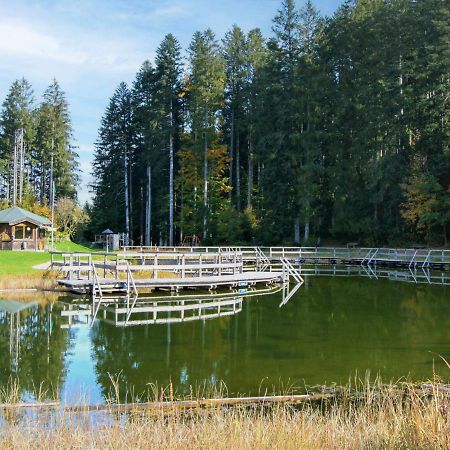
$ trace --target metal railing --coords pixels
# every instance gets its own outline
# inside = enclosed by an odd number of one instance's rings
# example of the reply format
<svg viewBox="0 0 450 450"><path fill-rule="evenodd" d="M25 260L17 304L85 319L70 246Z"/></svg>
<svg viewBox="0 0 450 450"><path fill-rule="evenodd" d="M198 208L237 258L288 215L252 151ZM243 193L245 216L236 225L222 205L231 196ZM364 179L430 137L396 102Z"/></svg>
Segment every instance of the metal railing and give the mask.
<svg viewBox="0 0 450 450"><path fill-rule="evenodd" d="M373 279L388 279L394 281L399 281L419 284L442 285L450 285L450 273L443 271L439 272L433 271L426 267L408 267L402 270L385 267L377 267L369 265L333 265L329 266L318 264L316 265L302 265L297 269L303 277L349 277L354 276L361 277L365 277Z"/></svg>
<svg viewBox="0 0 450 450"><path fill-rule="evenodd" d="M180 253L184 254L195 253L208 253L234 251L242 252L244 261L261 261L265 257L269 262L282 258L287 258L291 260L333 260L342 261L346 260L368 264L379 262L396 262L414 266L427 266L435 264L450 264L450 250L440 249L393 248L357 247L264 247L252 246L230 247L135 247L126 247L122 248L127 251L133 250L142 253Z"/></svg>
<svg viewBox="0 0 450 450"><path fill-rule="evenodd" d="M211 275L233 275L243 273L243 257L242 252L228 248L221 248L220 251L198 252L169 252L165 251L136 253L127 252L115 253L80 253L52 252L51 257L51 266L67 274L69 279L87 274L88 279L94 265L98 269L103 269L103 276L106 277L107 272L112 272L117 279L120 272L135 271L150 271L152 278L157 279L162 272L172 272L182 278L196 276L200 277Z"/></svg>

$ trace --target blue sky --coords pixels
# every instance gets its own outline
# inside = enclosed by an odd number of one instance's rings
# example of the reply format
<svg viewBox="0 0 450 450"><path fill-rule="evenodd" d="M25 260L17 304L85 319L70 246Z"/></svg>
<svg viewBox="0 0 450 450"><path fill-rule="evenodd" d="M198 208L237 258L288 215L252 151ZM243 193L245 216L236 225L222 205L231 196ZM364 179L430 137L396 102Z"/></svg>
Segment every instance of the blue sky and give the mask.
<svg viewBox="0 0 450 450"><path fill-rule="evenodd" d="M87 184L90 178L90 164L101 118L110 96L121 81L130 83L142 62L146 59L153 60L155 51L165 34L172 32L186 50L194 31L212 28L220 39L235 22L245 30L259 26L267 37L271 34L271 22L282 0L230 0L218 2L205 0L127 0L0 0L0 101L3 101L9 87L14 80L23 76L33 85L37 102L52 79L56 78L66 93L71 109L75 143L79 148L82 177L79 199L82 203L89 198ZM340 2L336 0L317 0L313 3L323 15L331 15Z"/></svg>

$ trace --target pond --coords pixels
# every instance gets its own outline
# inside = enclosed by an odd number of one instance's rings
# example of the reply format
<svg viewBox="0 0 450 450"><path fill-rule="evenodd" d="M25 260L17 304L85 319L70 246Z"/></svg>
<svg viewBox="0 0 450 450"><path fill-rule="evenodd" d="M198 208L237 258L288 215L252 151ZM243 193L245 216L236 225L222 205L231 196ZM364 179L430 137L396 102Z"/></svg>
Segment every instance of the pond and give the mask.
<svg viewBox="0 0 450 450"><path fill-rule="evenodd" d="M305 385L344 384L357 373L362 377L369 369L372 376L380 374L385 382L407 376L416 381L432 378L434 373L449 381L450 371L438 355L450 360L450 287L357 277L308 277L306 282L284 306L280 307L281 293L243 299L234 314L207 320L200 319L179 323L118 327L100 315L91 326L69 326L68 317L61 314L73 300L64 298L49 302L42 299L0 301L0 386L5 386L12 379L19 379L24 398L30 397L41 386L49 395L51 391L68 403L80 401L98 402L111 393L113 379L118 381L122 392L128 389L138 396L156 383L161 387L172 383L177 393L188 394L191 387L227 385L229 395L279 392L291 386L301 391Z"/></svg>

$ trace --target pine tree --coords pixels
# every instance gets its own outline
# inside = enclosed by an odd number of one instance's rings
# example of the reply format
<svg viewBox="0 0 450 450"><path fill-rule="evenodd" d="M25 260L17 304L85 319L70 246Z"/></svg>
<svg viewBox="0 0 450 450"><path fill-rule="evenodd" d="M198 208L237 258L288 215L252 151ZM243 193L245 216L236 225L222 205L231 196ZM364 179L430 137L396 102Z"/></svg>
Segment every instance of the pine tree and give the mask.
<svg viewBox="0 0 450 450"><path fill-rule="evenodd" d="M235 202L237 210L241 211L241 141L245 143L244 116L244 91L247 78L247 72L248 66L247 61L245 33L235 24L230 31L226 33L223 43L224 45L224 59L226 63L225 110L224 114L227 120L226 127L229 135L230 161L229 175L230 180L230 184L235 190Z"/></svg>
<svg viewBox="0 0 450 450"><path fill-rule="evenodd" d="M21 189L25 191L27 182L32 181L33 161L33 149L35 137L34 108L34 99L32 87L26 79L22 78L13 82L5 99L0 117L0 195L9 202L12 201L13 194L17 200L19 188L17 184L21 184ZM18 158L18 154L14 159L14 147L19 136L23 136L23 144L24 160L22 165ZM16 183L14 181L14 164L16 167ZM16 184L15 194L13 192L14 184Z"/></svg>
<svg viewBox="0 0 450 450"><path fill-rule="evenodd" d="M68 102L57 81L53 80L52 84L45 91L42 103L37 112L37 124L35 156L37 167L36 176L39 180L38 192L41 203L50 203L53 189L52 182L55 186L55 198L67 196L72 198L76 197L76 187L78 183L77 168L77 155L72 144L72 129Z"/></svg>
<svg viewBox="0 0 450 450"><path fill-rule="evenodd" d="M245 124L247 138L248 154L247 197L247 208L251 208L253 203L255 171L255 163L258 168L260 164L259 152L255 149L255 143L256 139L255 132L256 116L258 112L257 106L258 102L258 97L261 86L259 82L263 69L267 59L267 51L262 33L259 28L248 31L245 48L246 54L245 63L246 61L246 81L244 89L244 102ZM261 171L257 169L257 174Z"/></svg>
<svg viewBox="0 0 450 450"><path fill-rule="evenodd" d="M94 182L92 186L94 195L92 213L92 229L101 230L108 227L115 231L131 233L130 215L130 202L132 195L130 188L130 151L132 147L131 122L131 103L130 92L125 83L121 83L111 98L103 118L99 132L99 138L96 145L93 167Z"/></svg>
<svg viewBox="0 0 450 450"><path fill-rule="evenodd" d="M203 155L203 209L202 214L203 218L202 235L205 241L208 235L208 216L210 215L208 185L209 181L208 154L211 144L215 140L218 127L218 113L223 106L224 96L224 63L219 45L212 31L208 29L204 33L199 32L195 33L189 49L189 55L190 69L188 85L189 94L188 101L189 126L193 137L193 144L197 153Z"/></svg>
<svg viewBox="0 0 450 450"><path fill-rule="evenodd" d="M168 185L169 195L169 219L168 242L171 247L174 242L174 220L175 200L174 189L175 155L179 146L179 136L181 125L181 75L182 71L181 64L181 46L172 34L167 34L157 50L156 59L156 70L158 79L157 86L158 91L157 100L158 112L160 116L162 139L162 147L168 149L169 157L169 181Z"/></svg>
<svg viewBox="0 0 450 450"><path fill-rule="evenodd" d="M281 241L292 235L292 228L298 229L297 219L295 187L298 174L298 143L295 139L299 131L298 108L298 95L295 75L299 60L299 18L293 0L283 0L281 8L275 18L273 28L276 37L268 42L269 56L260 81L263 91L263 97L259 104L257 115L258 125L258 143L262 157L262 169L263 208L264 234L260 237L265 241Z"/></svg>

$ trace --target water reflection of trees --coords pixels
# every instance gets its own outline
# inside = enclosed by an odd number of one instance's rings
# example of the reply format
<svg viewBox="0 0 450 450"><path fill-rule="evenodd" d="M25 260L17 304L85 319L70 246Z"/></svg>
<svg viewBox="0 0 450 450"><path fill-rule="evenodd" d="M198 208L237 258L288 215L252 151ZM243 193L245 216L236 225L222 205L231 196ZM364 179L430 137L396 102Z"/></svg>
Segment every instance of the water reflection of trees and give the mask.
<svg viewBox="0 0 450 450"><path fill-rule="evenodd" d="M58 391L65 377L65 358L69 343L69 336L68 331L60 328L61 317L53 311L53 303L39 304L35 302L21 302L13 300L11 301L1 301L0 308L0 386L6 387L12 381L18 381L22 393L34 394L40 390L44 398L50 398L58 395Z"/></svg>
<svg viewBox="0 0 450 450"><path fill-rule="evenodd" d="M98 320L92 330L92 345L98 381L104 395L110 395L112 386L111 376L118 380L122 391L128 389L139 395L151 388L150 383L157 383L165 388L171 382L181 394L189 392L191 384L195 385L198 380L205 381L207 385L213 385L215 381L225 378L227 364L224 346L233 346L232 337L228 333L231 326L236 323L236 315L212 320L163 325L148 325L125 328L118 328Z"/></svg>
<svg viewBox="0 0 450 450"><path fill-rule="evenodd" d="M97 321L92 331L93 349L98 381L105 394L111 390L110 374L117 375L122 389L134 387L137 393L144 391L147 383L158 381L161 386L172 382L179 391L187 391L189 386L204 380L211 382L225 380L231 391L255 392L263 379L269 390L280 385L280 379L303 385L303 379L308 384L331 382L346 383L357 371L362 376L368 368L374 374L379 373L387 380L412 373L416 380L431 376L433 369L431 351L450 356L445 346L450 340L450 323L447 288L442 286L420 286L383 280L321 278L310 280L286 306L279 308L279 295L244 300L243 312L236 316L203 322L136 327L122 329ZM442 365L442 374L447 373Z"/></svg>

